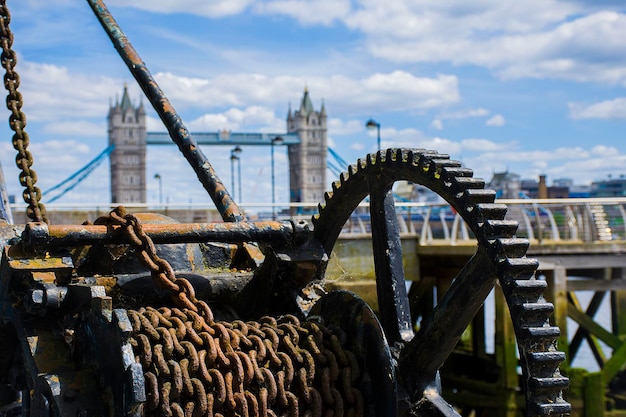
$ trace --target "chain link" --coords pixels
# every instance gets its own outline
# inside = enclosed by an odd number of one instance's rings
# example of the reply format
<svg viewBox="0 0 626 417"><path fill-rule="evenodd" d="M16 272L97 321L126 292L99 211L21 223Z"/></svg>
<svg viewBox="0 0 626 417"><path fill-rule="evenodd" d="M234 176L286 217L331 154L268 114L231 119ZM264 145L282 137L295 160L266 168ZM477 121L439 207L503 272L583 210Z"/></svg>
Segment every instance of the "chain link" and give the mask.
<svg viewBox="0 0 626 417"><path fill-rule="evenodd" d="M147 398L143 412L145 416L181 417L210 416L219 417L235 415L249 417L265 416L314 417L361 417L363 413L363 398L356 385L360 377L360 371L355 355L344 347L348 339L340 329L329 330L320 320L308 320L301 323L297 317L288 315L280 318L264 317L257 322L216 322L208 304L196 298L194 290L188 280L176 277L170 264L158 256L153 242L143 230L141 221L120 206L94 222L122 231L129 239L138 257L149 269L156 284L170 291L178 308L144 308L127 311L133 327L131 342L137 362L141 364L144 372Z"/></svg>
<svg viewBox="0 0 626 417"><path fill-rule="evenodd" d="M356 358L352 352L344 348L346 337L337 329L330 330L319 321L309 320L302 322L294 316L284 316L278 319L263 317L257 322L223 322L199 323L197 315L190 310L162 307L158 309L149 307L127 311L133 327L133 335L130 341L136 356L136 361L142 365L146 382L147 400L143 407L143 416L235 416L264 417L268 416L311 417L362 417L364 413L363 397L356 386L360 373Z"/></svg>
<svg viewBox="0 0 626 417"><path fill-rule="evenodd" d="M107 216L100 217L94 223L120 228L129 239L136 252L136 256L150 269L153 280L159 287L169 290L173 296L175 304L181 308L188 309L200 315L208 322L213 322L213 314L207 303L196 298L192 285L185 279L176 277L171 265L157 255L155 246L149 236L143 231L143 227L139 218L132 214L127 214L124 207L118 206Z"/></svg>
<svg viewBox="0 0 626 417"><path fill-rule="evenodd" d="M2 66L5 70L4 83L7 93L6 104L11 113L9 120L10 128L15 132L12 141L14 149L18 152L16 159L16 165L21 171L19 175L19 182L25 188L22 195L24 200L28 205L27 210L27 215L31 220L48 223L45 206L41 202L41 190L36 186L37 178L36 172L32 169L33 159L32 154L28 151L29 137L25 130L26 122L26 116L21 110L23 103L22 95L18 90L20 83L20 78L15 69L17 61L16 52L12 49L13 39L13 34L9 27L11 16L6 4L6 0L0 0L0 41L2 48L0 59Z"/></svg>

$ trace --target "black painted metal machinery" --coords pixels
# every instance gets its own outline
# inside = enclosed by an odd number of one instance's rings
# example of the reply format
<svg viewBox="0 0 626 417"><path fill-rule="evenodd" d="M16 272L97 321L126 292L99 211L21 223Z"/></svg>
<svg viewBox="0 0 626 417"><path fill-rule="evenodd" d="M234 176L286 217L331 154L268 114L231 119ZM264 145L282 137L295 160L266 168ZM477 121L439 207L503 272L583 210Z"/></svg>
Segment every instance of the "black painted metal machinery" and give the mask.
<svg viewBox="0 0 626 417"><path fill-rule="evenodd" d="M348 168L329 192L310 225L305 222L248 222L101 1L88 0L113 42L222 214L224 224L180 224L157 214L129 214L121 207L91 224L61 227L47 224L28 147L9 28L10 17L4 0L0 3L5 76L20 177L32 222L24 225L11 224L6 205L0 207L0 416L457 416L457 411L440 396L439 370L493 287L501 286L512 315L519 352L520 385L526 394L526 416L566 415L570 408L561 395L568 382L558 371L564 356L554 345L560 330L548 323L553 307L542 298L545 282L534 278L537 262L526 257L528 241L515 238L517 223L505 219L506 207L495 202L495 194L458 162L430 150L390 149L369 155ZM391 188L400 179L423 184L443 197L463 218L477 240L477 251L433 310L422 314L419 324L411 314L405 284L398 226ZM369 198L379 315L354 294L344 291L325 292L324 272L338 235L354 210L365 197Z"/></svg>

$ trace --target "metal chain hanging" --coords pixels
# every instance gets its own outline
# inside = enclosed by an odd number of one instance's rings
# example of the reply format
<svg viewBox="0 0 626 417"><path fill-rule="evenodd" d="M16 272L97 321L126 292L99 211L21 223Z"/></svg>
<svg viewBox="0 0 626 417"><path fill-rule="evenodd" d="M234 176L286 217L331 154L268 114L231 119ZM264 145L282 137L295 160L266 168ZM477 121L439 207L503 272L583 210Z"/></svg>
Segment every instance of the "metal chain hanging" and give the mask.
<svg viewBox="0 0 626 417"><path fill-rule="evenodd" d="M131 341L137 362L141 364L144 372L147 399L142 415L175 417L210 416L218 417L231 416L255 417L259 416L360 417L364 414L363 398L356 385L361 375L355 355L345 347L348 337L339 329L328 329L319 319L302 321L291 315L278 318L264 317L257 322L217 322L208 304L196 298L192 285L184 278L176 277L168 262L158 257L152 240L143 231L141 222L136 216L125 213L124 207L118 207L108 215L95 221L122 231L129 239L137 255L149 269L157 285L169 289L178 308L142 308L137 311L127 310L133 329Z"/></svg>
<svg viewBox="0 0 626 417"><path fill-rule="evenodd" d="M13 40L13 34L9 26L11 18L10 13L6 5L6 0L0 0L0 41L2 45L2 53L0 58L2 66L5 70L4 85L8 92L6 101L7 107L11 112L9 119L9 126L15 133L12 139L13 146L18 152L16 159L16 165L21 171L19 175L20 184L25 188L23 195L24 201L28 204L27 215L31 220L41 222L48 222L45 206L41 202L41 190L36 186L37 174L32 168L33 160L32 154L28 151L29 137L24 129L26 125L26 116L21 110L23 103L22 96L18 89L20 82L19 74L14 70L17 62L16 53L12 48Z"/></svg>

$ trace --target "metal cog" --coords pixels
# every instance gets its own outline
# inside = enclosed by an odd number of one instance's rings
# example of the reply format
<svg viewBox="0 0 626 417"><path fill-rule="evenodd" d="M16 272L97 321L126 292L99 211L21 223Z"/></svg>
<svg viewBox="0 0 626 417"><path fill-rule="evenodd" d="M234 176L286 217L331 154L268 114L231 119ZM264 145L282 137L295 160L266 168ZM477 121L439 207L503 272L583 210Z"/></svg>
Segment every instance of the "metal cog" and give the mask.
<svg viewBox="0 0 626 417"><path fill-rule="evenodd" d="M473 171L463 167L447 155L420 149L390 149L372 154L350 166L332 186L332 192L325 193L325 204L319 206L319 213L313 219L315 238L320 241L329 256L343 226L359 203L369 195L374 258L381 322L390 345L396 347L398 358L398 380L407 392L412 415L457 415L447 403L432 393L438 388L438 370L455 346L460 336L497 282L502 288L513 322L519 350L522 375L520 383L526 394L526 416L566 415L572 407L562 399L562 390L568 386L568 378L561 376L559 366L566 356L555 347L560 328L549 325L549 319L554 307L542 297L546 282L535 278L538 261L526 257L529 241L514 237L519 223L505 219L506 206L495 203L496 192L484 189L485 181L473 177ZM393 182L406 180L426 186L446 200L461 216L472 231L478 243L477 252L460 271L447 293L422 323L420 330L414 336L404 281L398 226L391 190Z"/></svg>

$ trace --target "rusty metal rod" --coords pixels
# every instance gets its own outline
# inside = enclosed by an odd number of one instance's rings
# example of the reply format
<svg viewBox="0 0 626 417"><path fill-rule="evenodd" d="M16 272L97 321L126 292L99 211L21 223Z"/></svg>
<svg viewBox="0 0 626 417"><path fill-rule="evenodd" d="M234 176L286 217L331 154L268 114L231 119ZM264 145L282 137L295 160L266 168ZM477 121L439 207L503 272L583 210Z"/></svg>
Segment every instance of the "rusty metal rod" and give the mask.
<svg viewBox="0 0 626 417"><path fill-rule="evenodd" d="M196 223L150 224L146 223L142 225L143 231L157 244L214 242L231 243L249 242L270 243L280 246L295 241L303 241L309 236L310 232L306 223L299 223L270 221L266 222ZM32 222L25 225L23 240L26 246L42 248L74 247L83 245L102 244L128 244L128 240L120 228L109 228L103 225L47 225L43 223Z"/></svg>
<svg viewBox="0 0 626 417"><path fill-rule="evenodd" d="M233 222L245 221L245 217L228 192L211 165L185 126L182 120L173 107L150 73L146 66L111 14L102 0L87 0L92 9L118 52L166 127L172 140L176 144L196 173L201 183L208 192L224 221Z"/></svg>

